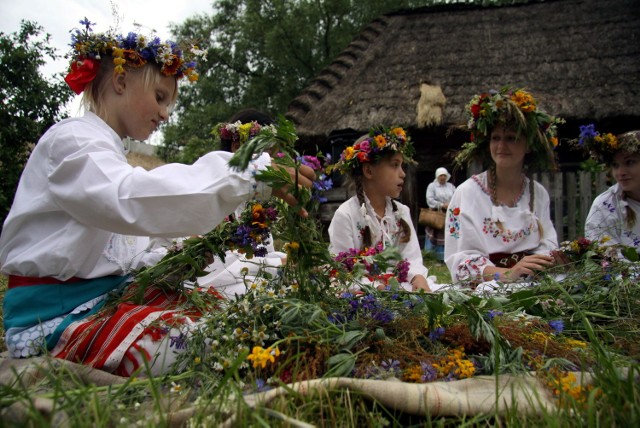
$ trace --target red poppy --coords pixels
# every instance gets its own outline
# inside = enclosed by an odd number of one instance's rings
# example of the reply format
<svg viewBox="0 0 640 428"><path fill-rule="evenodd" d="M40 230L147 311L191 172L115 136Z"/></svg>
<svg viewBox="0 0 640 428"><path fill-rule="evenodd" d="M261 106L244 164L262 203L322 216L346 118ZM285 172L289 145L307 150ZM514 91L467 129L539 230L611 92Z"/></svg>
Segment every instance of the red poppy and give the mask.
<svg viewBox="0 0 640 428"><path fill-rule="evenodd" d="M87 84L94 80L97 74L99 67L99 61L89 58L78 61L73 61L71 65L71 70L64 79L70 88L77 94L82 93Z"/></svg>
<svg viewBox="0 0 640 428"><path fill-rule="evenodd" d="M478 118L480 114L481 108L479 104L475 104L471 106L471 112L475 120L476 119Z"/></svg>
<svg viewBox="0 0 640 428"><path fill-rule="evenodd" d="M453 215L458 216L460 213L460 208L458 207L456 208L454 208L453 212L452 210L453 214Z"/></svg>
<svg viewBox="0 0 640 428"><path fill-rule="evenodd" d="M365 152L360 152L356 154L358 159L361 163L369 162L369 158L367 153Z"/></svg>

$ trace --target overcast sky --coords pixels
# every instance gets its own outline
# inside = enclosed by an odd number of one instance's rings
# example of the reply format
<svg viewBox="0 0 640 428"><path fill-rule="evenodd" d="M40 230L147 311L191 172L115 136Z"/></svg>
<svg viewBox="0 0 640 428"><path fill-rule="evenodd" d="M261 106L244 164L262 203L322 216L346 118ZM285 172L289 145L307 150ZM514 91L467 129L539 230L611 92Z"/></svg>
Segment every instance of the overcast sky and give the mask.
<svg viewBox="0 0 640 428"><path fill-rule="evenodd" d="M142 31L146 30L149 35L153 30L163 40L170 38L169 23L181 23L187 18L199 14L212 14L212 5L216 0L0 0L0 31L7 34L19 31L21 20L34 21L43 27L45 32L51 35L50 41L61 57L69 51L70 30L81 27L79 21L86 17L95 24L94 31L103 32L116 25L119 33L135 31L134 22L142 26ZM53 63L49 63L41 70L46 77L66 70L69 64L62 59ZM72 116L77 115L77 99L68 110ZM112 13L115 9L117 14Z"/></svg>

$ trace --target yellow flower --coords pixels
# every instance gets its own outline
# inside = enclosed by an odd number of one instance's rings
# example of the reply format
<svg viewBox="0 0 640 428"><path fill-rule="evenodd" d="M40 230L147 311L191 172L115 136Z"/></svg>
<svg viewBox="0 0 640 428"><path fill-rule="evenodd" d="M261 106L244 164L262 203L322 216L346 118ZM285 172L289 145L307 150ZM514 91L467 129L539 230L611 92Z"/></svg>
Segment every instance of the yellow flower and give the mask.
<svg viewBox="0 0 640 428"><path fill-rule="evenodd" d="M392 133L400 137L406 138L406 133L404 129L399 127L391 130L391 134Z"/></svg>
<svg viewBox="0 0 640 428"><path fill-rule="evenodd" d="M571 348L583 348L583 349L587 347L587 343L583 341L572 339L567 337L564 341L566 345L570 347Z"/></svg>
<svg viewBox="0 0 640 428"><path fill-rule="evenodd" d="M241 144L245 143L248 139L249 137L250 131L253 125L252 123L244 123L239 126L238 131L240 142Z"/></svg>
<svg viewBox="0 0 640 428"><path fill-rule="evenodd" d="M534 98L528 92L522 91L517 91L511 96L511 100L519 107L521 111L526 112L530 112L535 111L536 107L536 103Z"/></svg>
<svg viewBox="0 0 640 428"><path fill-rule="evenodd" d="M385 147L387 143L386 138L382 135L378 135L374 137L374 138L376 145L381 149Z"/></svg>
<svg viewBox="0 0 640 428"><path fill-rule="evenodd" d="M603 244L609 241L610 239L611 241L611 237L606 235L605 235L600 238L600 242Z"/></svg>
<svg viewBox="0 0 640 428"><path fill-rule="evenodd" d="M355 153L355 148L354 150L353 146L350 146L345 149L345 160L349 161L350 160L352 159Z"/></svg>
<svg viewBox="0 0 640 428"><path fill-rule="evenodd" d="M558 145L558 138L556 137L552 137L549 139L552 144L553 147L557 147Z"/></svg>
<svg viewBox="0 0 640 428"><path fill-rule="evenodd" d="M298 242L294 241L293 241L284 245L284 248L287 253L291 253L296 251L299 249L300 245Z"/></svg>
<svg viewBox="0 0 640 428"><path fill-rule="evenodd" d="M252 351L252 352L247 358L253 362L253 367L256 368L259 366L262 368L265 368L268 362L275 363L275 359L280 355L280 351L277 347L274 349L271 347L265 349L259 346L255 346Z"/></svg>
<svg viewBox="0 0 640 428"><path fill-rule="evenodd" d="M403 380L408 382L412 382L421 383L422 381L422 372L423 374L422 368L418 365L414 365L404 370L403 375Z"/></svg>

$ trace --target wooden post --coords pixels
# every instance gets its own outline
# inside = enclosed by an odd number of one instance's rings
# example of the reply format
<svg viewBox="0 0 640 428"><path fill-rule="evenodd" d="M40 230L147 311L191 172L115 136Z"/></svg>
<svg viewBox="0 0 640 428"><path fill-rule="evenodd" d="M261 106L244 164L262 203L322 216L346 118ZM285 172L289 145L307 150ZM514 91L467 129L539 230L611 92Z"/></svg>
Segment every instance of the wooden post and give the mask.
<svg viewBox="0 0 640 428"><path fill-rule="evenodd" d="M567 201L566 205L567 209L567 221L568 225L567 236L567 240L575 239L578 235L579 231L582 231L582 226L578 225L576 213L577 209L577 191L576 174L572 172L568 172L565 174L566 180L566 192L565 192Z"/></svg>

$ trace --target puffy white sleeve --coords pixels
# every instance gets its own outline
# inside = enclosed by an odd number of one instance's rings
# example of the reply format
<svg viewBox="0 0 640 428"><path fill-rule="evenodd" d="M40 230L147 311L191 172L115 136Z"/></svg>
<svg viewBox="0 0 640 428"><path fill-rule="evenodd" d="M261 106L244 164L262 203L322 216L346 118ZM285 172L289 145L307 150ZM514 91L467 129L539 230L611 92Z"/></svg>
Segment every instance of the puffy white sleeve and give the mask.
<svg viewBox="0 0 640 428"><path fill-rule="evenodd" d="M430 182L428 186L426 192L426 198L427 204L429 208L434 209L438 208L439 203L436 199L435 184L434 182Z"/></svg>
<svg viewBox="0 0 640 428"><path fill-rule="evenodd" d="M212 152L205 155L192 165L168 164L149 171L139 167L131 167L121 155L106 145L101 148L101 141L86 148L80 143L58 140L51 148L47 170L52 194L57 204L70 215L83 224L125 235L173 237L207 233L218 224L243 201L254 197L262 199L270 197L270 190L255 180L255 173L270 164L270 157L266 154L255 160L247 171L240 172L229 168L228 162L232 154L225 152Z"/></svg>
<svg viewBox="0 0 640 428"><path fill-rule="evenodd" d="M599 240L605 236L611 239L605 244L609 245L623 244L622 234L622 217L619 211L620 207L616 202L615 193L610 189L595 197L592 204L585 223L585 237L590 240L595 241Z"/></svg>
<svg viewBox="0 0 640 428"><path fill-rule="evenodd" d="M490 252L487 246L487 242L483 235L483 219L490 216L490 200L473 181L469 180L456 189L450 202L445 222L445 261L454 282L473 279L481 277L485 267L494 265L490 261L488 256Z"/></svg>
<svg viewBox="0 0 640 428"><path fill-rule="evenodd" d="M329 250L331 254L336 255L341 252L345 252L353 248L360 248L362 244L362 239L359 231L357 227L357 219L360 214L357 210L358 208L356 203L354 203L353 199L349 199L340 205L340 206L335 212L329 226L328 231L330 242Z"/></svg>

